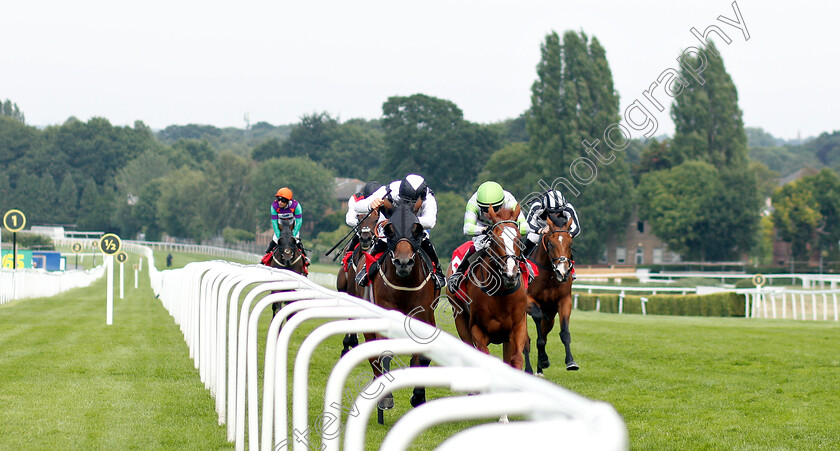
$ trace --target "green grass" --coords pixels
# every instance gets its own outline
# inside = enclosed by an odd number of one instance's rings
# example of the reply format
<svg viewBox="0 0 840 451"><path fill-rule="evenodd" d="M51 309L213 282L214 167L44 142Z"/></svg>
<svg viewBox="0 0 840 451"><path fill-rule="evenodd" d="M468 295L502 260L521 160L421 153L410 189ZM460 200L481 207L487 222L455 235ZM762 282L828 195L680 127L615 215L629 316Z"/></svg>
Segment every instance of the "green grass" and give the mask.
<svg viewBox="0 0 840 451"><path fill-rule="evenodd" d="M555 328L548 340L553 366L546 371L547 379L588 397L611 403L626 421L632 449L840 449L840 389L840 324L828 322L624 315L576 311L572 315L573 352L582 370L568 373L562 366L562 348ZM104 282L52 298L21 301L0 308L0 449L107 448L215 449L228 447L223 426L217 426L212 398L200 382L179 329L151 293L145 276L138 291L127 283L127 300L115 300L115 325L105 327ZM321 414L326 376L338 358L342 339L335 336L319 347L310 371L310 421ZM376 450L390 427L409 409L410 388L395 393L396 409L385 413L386 425L380 426L371 418L367 448ZM481 422L443 424L421 435L411 449L430 449L464 427ZM312 322L293 336L293 350L317 324ZM429 400L453 394L446 390L428 388ZM546 440L555 447L562 446L563 439L546 430ZM260 337L264 337L270 314L262 315ZM260 338L260 368L262 372L264 338ZM356 374L369 371L368 365L359 365ZM186 264L179 256L173 255L178 266ZM500 345L491 348L499 356Z"/></svg>

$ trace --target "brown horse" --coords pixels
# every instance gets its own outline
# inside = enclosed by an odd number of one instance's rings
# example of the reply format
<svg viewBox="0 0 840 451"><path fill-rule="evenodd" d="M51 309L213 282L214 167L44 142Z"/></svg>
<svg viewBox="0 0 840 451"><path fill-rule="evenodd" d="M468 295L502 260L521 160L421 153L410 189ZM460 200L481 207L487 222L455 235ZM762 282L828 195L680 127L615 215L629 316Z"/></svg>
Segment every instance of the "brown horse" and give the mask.
<svg viewBox="0 0 840 451"><path fill-rule="evenodd" d="M555 215L550 215L547 220L549 230L541 236L540 241L534 251L532 259L540 269L539 274L528 288L528 292L543 313L541 318L534 316L538 336L537 341L538 354L537 375L541 375L544 369L551 365L545 350L548 335L553 328L555 315L560 314L560 337L565 349L565 359L566 369L572 371L580 369L572 355L570 346L571 342L569 324L572 307L572 297L571 293L573 277L571 275L573 267L572 252L572 238L569 232L571 218L563 225L563 219Z"/></svg>
<svg viewBox="0 0 840 451"><path fill-rule="evenodd" d="M379 217L379 213L377 209L369 214L363 214L357 215L357 219L362 221L357 225L355 235L356 239L351 241L351 244L358 240L358 244L351 249L348 247L345 252L352 252L347 262L347 271L339 270L337 277L337 291L346 293L352 296L362 297L364 294L362 288L355 283L355 277L359 268L364 268L365 262L365 253L369 252L377 238L375 233L376 227ZM343 356L352 348L358 345L358 338L357 334L346 334L343 340L343 349L340 356Z"/></svg>
<svg viewBox="0 0 840 451"><path fill-rule="evenodd" d="M490 243L467 269L459 287L447 287L449 298L455 312L455 323L460 339L489 355L488 344L503 344L503 360L516 369L522 369L524 361L522 354L528 338L526 311L529 304L526 290L520 269L519 227L516 221L521 208L517 205L516 210L502 209L497 212L491 207L488 215L494 223L487 232ZM448 276L455 269L450 265Z"/></svg>
<svg viewBox="0 0 840 451"><path fill-rule="evenodd" d="M395 205L386 200L383 207L390 211L389 220L383 225L383 231L388 243L387 255L376 273L369 276L371 281L365 292L368 298L377 305L388 310L395 310L431 325L435 326L433 303L439 294L431 280L433 267L429 257L420 249L420 245L425 236L425 232L416 215L421 205L422 200L418 200L413 206L402 203ZM371 358L371 365L376 377L389 370L390 358L382 362L375 358ZM425 402L425 387L415 387L410 402L415 407ZM411 360L411 366L429 366L430 360L424 356L414 355ZM393 395L390 394L379 402L379 409L389 409L394 407ZM366 341L381 338L375 334L366 334Z"/></svg>
<svg viewBox="0 0 840 451"><path fill-rule="evenodd" d="M294 223L294 219L284 220L282 219L277 221L280 229L280 235L277 245L273 251L269 262L269 266L288 270L305 276L305 262L304 257L293 235ZM273 315L283 307L277 303L272 303L272 307Z"/></svg>

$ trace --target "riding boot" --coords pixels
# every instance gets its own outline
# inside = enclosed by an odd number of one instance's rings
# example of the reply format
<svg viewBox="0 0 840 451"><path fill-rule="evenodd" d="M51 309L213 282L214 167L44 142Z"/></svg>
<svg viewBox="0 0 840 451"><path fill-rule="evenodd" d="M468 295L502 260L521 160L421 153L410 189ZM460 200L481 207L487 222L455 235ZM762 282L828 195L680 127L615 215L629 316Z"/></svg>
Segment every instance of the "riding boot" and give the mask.
<svg viewBox="0 0 840 451"><path fill-rule="evenodd" d="M381 240L377 240L376 244L375 244L368 254L375 255L381 252L381 256L375 262L371 264L367 271L359 271L355 280L358 285L363 287L366 286L369 281L370 275L376 273L387 254L384 252L388 249L386 241Z"/></svg>
<svg viewBox="0 0 840 451"><path fill-rule="evenodd" d="M421 242L421 248L430 258L434 266L433 276L435 289L438 290L446 285L446 280L442 273L442 269L435 249L430 240L427 238Z"/></svg>
<svg viewBox="0 0 840 451"><path fill-rule="evenodd" d="M311 264L311 261L307 255L306 251L303 245L301 240L297 237L297 244L305 261L305 265L307 266Z"/></svg>
<svg viewBox="0 0 840 451"><path fill-rule="evenodd" d="M533 242L527 239L526 238L524 248L522 251L522 256L528 259L530 259L533 252L536 247L537 242Z"/></svg>
<svg viewBox="0 0 840 451"><path fill-rule="evenodd" d="M277 244L274 240L270 241L267 250L264 252L267 254L272 252L277 245Z"/></svg>
<svg viewBox="0 0 840 451"><path fill-rule="evenodd" d="M450 290L457 290L462 279L464 275L471 262L473 256L476 252L475 248L471 247L459 265L455 272L453 272L450 276L447 284Z"/></svg>

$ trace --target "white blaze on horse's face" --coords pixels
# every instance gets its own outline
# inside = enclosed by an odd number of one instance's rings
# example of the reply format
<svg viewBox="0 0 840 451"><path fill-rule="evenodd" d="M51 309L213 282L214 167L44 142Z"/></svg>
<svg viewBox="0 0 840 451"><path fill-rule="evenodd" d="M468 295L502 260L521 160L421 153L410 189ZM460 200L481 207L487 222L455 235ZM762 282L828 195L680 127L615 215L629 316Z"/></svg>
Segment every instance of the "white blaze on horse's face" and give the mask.
<svg viewBox="0 0 840 451"><path fill-rule="evenodd" d="M506 256L514 256L515 254L514 246L516 246L515 241L518 229L515 230L511 227L505 227L502 232L502 239L504 244ZM514 277L516 274L516 262L511 257L506 260L506 272L508 277Z"/></svg>

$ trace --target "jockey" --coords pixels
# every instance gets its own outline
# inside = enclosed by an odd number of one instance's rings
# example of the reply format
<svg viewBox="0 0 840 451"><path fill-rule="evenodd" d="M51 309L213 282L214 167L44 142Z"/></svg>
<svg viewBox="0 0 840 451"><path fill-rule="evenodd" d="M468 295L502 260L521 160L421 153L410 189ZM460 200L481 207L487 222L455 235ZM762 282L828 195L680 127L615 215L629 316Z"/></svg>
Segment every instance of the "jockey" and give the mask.
<svg viewBox="0 0 840 451"><path fill-rule="evenodd" d="M474 245L467 253L457 269L450 277L448 285L452 289L457 288L466 270L477 254L489 246L490 240L486 233L493 222L489 217L489 207L493 207L494 211L504 208L515 210L518 204L516 198L509 192L503 189L501 185L493 181L486 181L480 185L478 189L467 202L464 220L463 233L471 237ZM525 235L528 231L525 217L521 211L515 222L519 225L520 235Z"/></svg>
<svg viewBox="0 0 840 451"><path fill-rule="evenodd" d="M303 253L308 265L309 259L305 256L305 251L300 240L299 233L302 223L302 211L300 203L293 199L293 195L292 190L287 187L283 187L276 192L275 196L275 200L271 205L271 222L274 233L273 238L266 251L267 254L272 252L277 245L280 235L279 220L294 218L295 224L293 231L293 236L299 249Z"/></svg>
<svg viewBox="0 0 840 451"><path fill-rule="evenodd" d="M346 224L351 227L356 227L358 224L358 214L355 209L355 203L368 197L381 187L381 184L375 181L371 181L364 185L363 190L351 196L348 200L348 209L346 213L345 220ZM352 251L359 242L358 233L354 233L352 239L345 248L345 252Z"/></svg>
<svg viewBox="0 0 840 451"><path fill-rule="evenodd" d="M445 285L445 281L437 254L429 238L429 231L436 225L437 206L433 191L427 185L423 177L415 174L409 174L402 180L395 181L386 186L382 186L369 196L355 203L355 209L357 213L362 214L382 206L385 199L389 200L392 204L399 201L413 203L422 198L422 204L417 213L418 220L425 230L424 238L421 243L421 248L430 258L434 266L433 279L436 290ZM368 275L376 272L386 256L387 242L382 237L373 247L370 254L383 253L378 261L371 265L368 271L360 271L356 278L356 282L361 286L366 286L369 279ZM379 223L386 221L385 215L380 215Z"/></svg>
<svg viewBox="0 0 840 451"><path fill-rule="evenodd" d="M527 216L528 228L528 233L524 253L526 257L530 255L540 239L540 235L548 231L547 219L548 215L558 215L566 221L572 219L569 233L573 239L581 232L578 216L572 204L566 201L563 195L558 190L549 190L532 204ZM559 226L565 225L563 224L556 224Z"/></svg>

